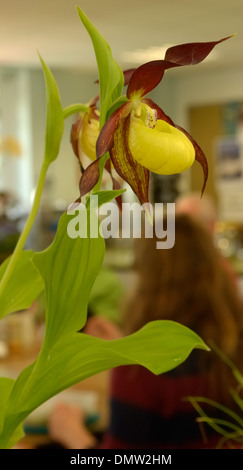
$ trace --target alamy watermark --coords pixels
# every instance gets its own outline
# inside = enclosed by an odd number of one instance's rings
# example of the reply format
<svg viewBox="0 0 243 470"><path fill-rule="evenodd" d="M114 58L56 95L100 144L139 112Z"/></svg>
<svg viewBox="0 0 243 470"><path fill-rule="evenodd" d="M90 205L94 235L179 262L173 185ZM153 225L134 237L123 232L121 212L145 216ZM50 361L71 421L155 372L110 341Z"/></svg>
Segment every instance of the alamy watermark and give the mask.
<svg viewBox="0 0 243 470"><path fill-rule="evenodd" d="M104 239L113 238L141 238L143 233L146 238L153 238L154 233L158 240L156 244L157 249L169 249L173 247L175 242L175 204L171 203L163 204L164 203L146 204L142 205L136 202L132 203L123 203L121 212L115 202L109 202L98 207L98 195L91 195L89 209L82 203L73 204L67 209L67 214L71 216L67 229L68 236L73 239L79 238L86 238L88 233L90 238L97 238L101 235Z"/></svg>

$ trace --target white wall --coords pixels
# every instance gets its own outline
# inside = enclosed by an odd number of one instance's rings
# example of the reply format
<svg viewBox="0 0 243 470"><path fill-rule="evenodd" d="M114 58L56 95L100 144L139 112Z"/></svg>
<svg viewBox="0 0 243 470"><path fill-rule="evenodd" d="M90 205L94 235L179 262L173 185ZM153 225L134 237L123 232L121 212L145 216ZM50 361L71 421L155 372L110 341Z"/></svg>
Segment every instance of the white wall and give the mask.
<svg viewBox="0 0 243 470"><path fill-rule="evenodd" d="M21 156L2 152L1 184L0 182L1 190L8 191L16 195L22 205L28 208L29 204L29 197L33 184L32 173L32 145L31 122L29 84L29 76L26 70L5 69L1 71L1 78L0 82L1 88L1 137L3 140L9 136L17 141L21 149Z"/></svg>
<svg viewBox="0 0 243 470"><path fill-rule="evenodd" d="M175 119L177 123L188 128L188 110L189 106L225 103L231 101L243 99L243 66L239 66L235 65L230 68L221 68L208 71L207 66L203 71L203 64L199 64L197 72L194 70L191 74L187 72L187 73L177 78L173 76L171 85L172 87L174 106Z"/></svg>

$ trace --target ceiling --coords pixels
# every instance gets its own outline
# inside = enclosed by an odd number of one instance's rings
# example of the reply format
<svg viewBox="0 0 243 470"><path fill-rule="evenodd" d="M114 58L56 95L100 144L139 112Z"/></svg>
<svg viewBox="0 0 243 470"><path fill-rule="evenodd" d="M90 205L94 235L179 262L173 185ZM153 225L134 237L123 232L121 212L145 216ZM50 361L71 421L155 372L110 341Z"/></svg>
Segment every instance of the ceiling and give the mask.
<svg viewBox="0 0 243 470"><path fill-rule="evenodd" d="M206 67L213 67L243 63L243 0L125 0L119 1L113 0L0 0L1 9L0 24L0 67L5 65L12 66L34 66L39 65L38 50L49 66L66 67L75 67L91 69L95 67L95 58L90 39L78 16L76 9L77 3L107 40L111 46L113 54L122 67L128 67L135 65L122 59L124 51L158 47L164 44L176 44L186 42L216 40L237 32L235 37L217 46L217 50L211 61L208 61Z"/></svg>

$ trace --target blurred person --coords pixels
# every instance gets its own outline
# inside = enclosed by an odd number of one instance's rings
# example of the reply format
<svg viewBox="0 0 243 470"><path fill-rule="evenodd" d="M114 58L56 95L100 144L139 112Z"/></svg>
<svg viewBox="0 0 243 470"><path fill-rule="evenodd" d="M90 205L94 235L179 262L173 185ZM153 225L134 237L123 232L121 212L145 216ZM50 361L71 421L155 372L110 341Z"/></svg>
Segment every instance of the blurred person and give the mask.
<svg viewBox="0 0 243 470"><path fill-rule="evenodd" d="M215 225L217 221L217 211L215 203L213 199L208 195L204 193L203 198L200 193L195 191L178 196L175 203L176 213L181 214L188 214L194 217L202 223L205 227L212 234L214 233Z"/></svg>
<svg viewBox="0 0 243 470"><path fill-rule="evenodd" d="M212 197L206 194L202 196L198 191L183 194L176 199L175 209L177 214L187 214L199 221L209 232L214 239L215 228L216 224L218 218L216 205ZM234 288L238 293L240 288L238 276L233 267L226 257L221 254L221 263L223 268L229 276L229 280L233 283Z"/></svg>
<svg viewBox="0 0 243 470"><path fill-rule="evenodd" d="M107 449L164 448L207 448L215 446L219 438L209 426L206 430L206 440L203 439L197 420L198 416L190 403L184 399L189 396L204 396L226 405L231 405L231 396L229 392L233 380L231 371L213 351L194 350L185 362L170 372L157 376L138 365L116 367L112 372L110 388L110 425L101 443L97 443L84 425L78 409L67 422L66 417L68 410L61 404L50 417L49 426L51 438L70 448L89 448L97 446ZM175 229L175 246L168 250L156 250L156 238L138 239L135 246L136 266L138 275L136 287L132 296L127 302L124 319L124 335L131 334L151 321L162 319L176 321L192 329L210 346L213 342L239 366L242 355L242 313L241 304L221 264L220 257L207 230L189 216L177 214Z"/></svg>

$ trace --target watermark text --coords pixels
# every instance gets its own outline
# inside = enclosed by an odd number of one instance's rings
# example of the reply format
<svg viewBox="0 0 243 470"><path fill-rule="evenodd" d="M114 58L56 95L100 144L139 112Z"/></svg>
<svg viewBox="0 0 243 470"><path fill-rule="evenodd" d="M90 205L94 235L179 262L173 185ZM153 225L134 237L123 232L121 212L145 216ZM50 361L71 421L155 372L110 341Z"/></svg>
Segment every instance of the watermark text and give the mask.
<svg viewBox="0 0 243 470"><path fill-rule="evenodd" d="M164 203L146 204L142 205L136 202L132 203L123 203L121 211L115 202L110 202L98 207L98 196L90 195L90 207L89 209L82 203L71 205L68 209L67 214L71 216L67 228L68 236L73 239L79 238L97 238L101 235L104 239L113 238L140 238L143 236L146 238L153 238L155 234L157 240L156 245L157 249L169 249L173 247L175 242L175 204L171 203L163 204Z"/></svg>

